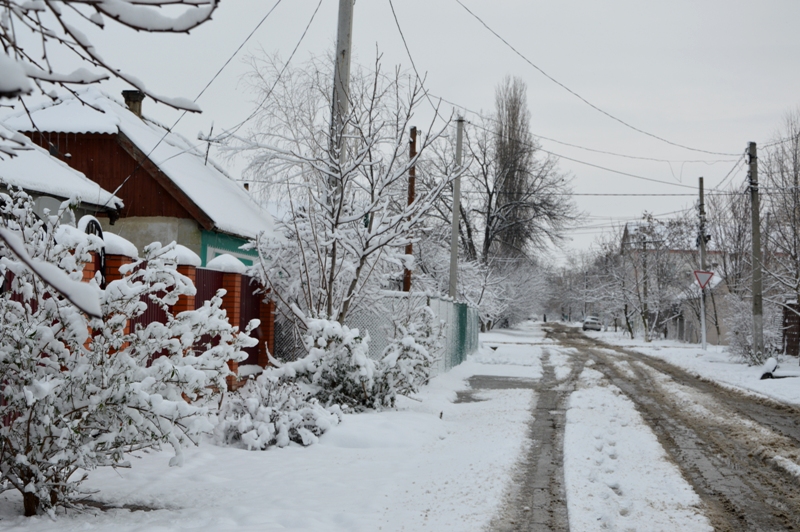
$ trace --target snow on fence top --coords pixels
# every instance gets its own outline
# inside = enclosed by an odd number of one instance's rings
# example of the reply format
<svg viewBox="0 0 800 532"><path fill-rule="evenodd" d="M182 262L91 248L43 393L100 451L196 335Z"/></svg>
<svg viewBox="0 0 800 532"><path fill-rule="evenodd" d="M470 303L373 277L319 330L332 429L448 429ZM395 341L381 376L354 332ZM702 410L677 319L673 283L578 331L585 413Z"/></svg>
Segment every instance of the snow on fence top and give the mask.
<svg viewBox="0 0 800 532"><path fill-rule="evenodd" d="M200 257L190 249L182 245L177 244L174 249L164 254L165 258L169 258L175 260L178 265L182 265L200 267L202 262Z"/></svg>
<svg viewBox="0 0 800 532"><path fill-rule="evenodd" d="M216 230L244 238L255 238L262 230L271 236L274 232L272 217L253 200L242 186L225 174L223 170L211 161L206 162L204 145L194 145L185 138L146 118L140 118L118 102L95 87L90 87L78 93L78 97L66 96L53 103L48 103L31 109L35 129L27 113L17 114L4 122L11 128L21 131L32 131L36 129L43 132L124 134L213 221Z"/></svg>
<svg viewBox="0 0 800 532"><path fill-rule="evenodd" d="M14 157L4 156L0 161L0 180L8 185L21 188L30 193L37 193L67 199L77 196L86 204L97 206L106 206L110 209L120 209L124 206L122 200L102 188L96 183L87 178L84 174L73 169L27 139L18 135L14 137L25 144L22 149L16 150ZM12 132L0 125L0 136L12 136Z"/></svg>
<svg viewBox="0 0 800 532"><path fill-rule="evenodd" d="M103 234L103 238L105 246L105 253L109 255L118 255L128 257L134 259L138 258L138 250L135 245L126 239L110 232L104 231Z"/></svg>
<svg viewBox="0 0 800 532"><path fill-rule="evenodd" d="M247 268L240 260L228 254L221 254L207 263L206 267L207 269L219 271L227 273L234 273L245 274Z"/></svg>

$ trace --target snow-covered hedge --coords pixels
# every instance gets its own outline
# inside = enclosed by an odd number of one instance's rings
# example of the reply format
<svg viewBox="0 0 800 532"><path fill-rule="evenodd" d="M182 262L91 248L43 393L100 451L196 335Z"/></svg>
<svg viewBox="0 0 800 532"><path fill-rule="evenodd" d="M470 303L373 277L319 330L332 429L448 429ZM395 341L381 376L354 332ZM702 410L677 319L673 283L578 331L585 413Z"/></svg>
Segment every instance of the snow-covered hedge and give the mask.
<svg viewBox="0 0 800 532"><path fill-rule="evenodd" d="M437 318L430 307L424 306L416 309L396 324L396 334L384 351L378 366L378 374L375 392L379 403L386 406L394 406L397 395L407 395L418 392L420 386L426 384L430 378L432 368L444 337L444 325Z"/></svg>
<svg viewBox="0 0 800 532"><path fill-rule="evenodd" d="M178 272L173 261L164 258L172 248L155 244L145 249L145 260L128 266L126 278L109 283L104 291L92 280L100 299L101 319L90 319L17 259L6 246L0 246L0 272L4 280L13 279L0 298L0 490L17 489L23 496L26 516L43 510L52 514L56 505L67 505L90 470L100 466L126 466L125 453L168 443L176 452L172 464L181 464L181 447L212 428L206 409L193 400L213 386L224 390L229 361L244 359L243 349L256 341L230 325L221 307L221 293L198 310L172 315L168 306L195 290L190 280ZM73 230L59 230L57 215L43 223L34 216L30 197L20 191L0 195L0 226L19 234L30 258L57 266L79 282L84 266L102 243L98 237ZM144 297L165 310L167 323L129 326L145 309ZM62 211L74 205L66 201Z"/></svg>
<svg viewBox="0 0 800 532"><path fill-rule="evenodd" d="M263 450L271 446L285 447L293 442L306 446L317 442L319 436L340 422L342 413L338 407L323 408L308 387L294 382L286 382L269 369L256 379L250 381L236 392L228 394L223 400L215 433L218 442L229 445L238 445L251 450Z"/></svg>

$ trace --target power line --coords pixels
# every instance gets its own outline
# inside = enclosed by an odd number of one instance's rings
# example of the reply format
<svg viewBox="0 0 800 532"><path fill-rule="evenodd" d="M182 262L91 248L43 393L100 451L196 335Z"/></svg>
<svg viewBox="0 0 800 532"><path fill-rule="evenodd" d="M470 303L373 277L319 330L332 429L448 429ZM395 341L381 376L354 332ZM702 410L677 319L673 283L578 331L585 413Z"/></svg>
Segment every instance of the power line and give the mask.
<svg viewBox="0 0 800 532"><path fill-rule="evenodd" d="M283 0L277 0L273 6L258 23L239 46L214 75L193 100L193 103L197 101L217 78L255 33L263 24L282 1ZM166 129L164 134L150 151L146 154L145 158L149 158L150 156L165 139L168 134L174 129L186 114L186 111L183 111L171 128ZM132 178L141 167L140 161L131 173L122 182L115 190L112 194L112 197L123 187L130 178Z"/></svg>
<svg viewBox="0 0 800 532"><path fill-rule="evenodd" d="M200 92L194 100L196 102L204 93L240 51L267 19L282 1L283 0L277 0L273 6L259 22L222 66ZM185 115L185 111L178 120L178 121Z"/></svg>
<svg viewBox="0 0 800 532"><path fill-rule="evenodd" d="M422 91L438 118L445 119L440 114L437 106L432 102L431 97L424 84L424 79L420 76L403 31L399 22L392 0L389 0L389 3L396 27L400 36L409 59L417 79L419 81Z"/></svg>
<svg viewBox="0 0 800 532"><path fill-rule="evenodd" d="M577 163L625 176L647 181L679 187L695 189L695 187L688 185L660 180L658 179L646 177L617 170L562 155L527 143L530 146L550 155ZM497 136L497 133L477 124L470 123L475 127Z"/></svg>
<svg viewBox="0 0 800 532"><path fill-rule="evenodd" d="M714 155L731 156L739 155L730 153L716 152L695 148L677 143L638 128L602 109L548 74L524 55L493 29L481 18L463 4L461 0L456 0L457 3L490 32L501 41L518 56L551 81L559 86L592 108L613 120L637 132L671 145L692 151Z"/></svg>
<svg viewBox="0 0 800 532"><path fill-rule="evenodd" d="M554 153L531 143L524 143L531 147L554 156L614 173L625 176L648 181L681 187L694 189L693 186L686 185L650 178L616 170ZM437 116L441 117L437 106L435 106L431 100L431 96L424 85L424 79L420 76L395 10L393 0L389 0L389 3L395 24L401 38L408 57L411 63L412 67L426 97ZM661 162L669 162L671 161L623 155L610 152L605 152L558 141L553 139L547 139L547 140L590 151L604 153L633 159L654 160ZM443 98L438 98L456 107L460 107L465 110L482 117L480 114L458 105ZM474 126L497 136L498 133L476 124L470 123ZM547 138L541 136L535 135L540 138ZM461 4L465 9L469 10Z"/></svg>
<svg viewBox="0 0 800 532"><path fill-rule="evenodd" d="M733 159L726 159L706 160L702 159L686 160L673 160L631 155L591 148L563 141L532 132L531 134L537 138L575 148L596 153L637 160L670 163L668 164L691 163L714 164L732 161ZM466 112L473 114L483 119L495 122L499 122L494 118L468 108L438 95L430 94L434 97L457 108L462 109Z"/></svg>
<svg viewBox="0 0 800 532"><path fill-rule="evenodd" d="M320 0L308 22L300 38L293 49L289 57L284 65L267 93L251 114L246 118L231 128L225 131L213 139L207 139L210 141L218 142L236 134L243 125L253 119L263 107L266 102L272 94L274 90L284 74L303 41L321 6L323 0Z"/></svg>
<svg viewBox="0 0 800 532"><path fill-rule="evenodd" d="M723 186L726 180L733 175L735 171L739 166L746 156L743 152L742 155L737 160L734 165L725 177L718 183L717 188L718 189Z"/></svg>

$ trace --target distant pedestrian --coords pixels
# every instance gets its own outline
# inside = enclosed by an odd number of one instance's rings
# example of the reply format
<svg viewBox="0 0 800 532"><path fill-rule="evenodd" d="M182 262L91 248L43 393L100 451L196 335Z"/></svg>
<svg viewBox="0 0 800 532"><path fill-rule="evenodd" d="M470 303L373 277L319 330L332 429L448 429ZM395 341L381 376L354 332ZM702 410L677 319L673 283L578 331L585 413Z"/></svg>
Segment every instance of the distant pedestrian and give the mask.
<svg viewBox="0 0 800 532"><path fill-rule="evenodd" d="M546 323L547 321L546 314L543 314L543 322Z"/></svg>

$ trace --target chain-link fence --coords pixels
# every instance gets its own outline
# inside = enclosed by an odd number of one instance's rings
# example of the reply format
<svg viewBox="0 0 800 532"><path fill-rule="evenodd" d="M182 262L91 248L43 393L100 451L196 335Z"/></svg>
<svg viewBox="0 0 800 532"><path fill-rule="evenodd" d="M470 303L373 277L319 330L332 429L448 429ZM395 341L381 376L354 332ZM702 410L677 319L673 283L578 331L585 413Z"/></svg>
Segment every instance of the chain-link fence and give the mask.
<svg viewBox="0 0 800 532"><path fill-rule="evenodd" d="M459 364L478 348L479 319L477 309L464 304L422 294L401 292L386 292L379 305L369 308L362 308L349 315L346 321L349 328L358 328L362 334L369 332L369 351L371 357L378 359L395 335L397 323L424 306L429 306L439 320L444 322L444 340L438 356L438 364L435 373L445 372ZM284 316L277 315L275 325L275 357L284 361L296 360L306 355L301 336L295 324Z"/></svg>
<svg viewBox="0 0 800 532"><path fill-rule="evenodd" d="M292 319L280 313L276 313L275 322L275 340L274 338L275 353L272 354L275 358L284 362L294 361L305 356L307 352L304 346L301 332Z"/></svg>
<svg viewBox="0 0 800 532"><path fill-rule="evenodd" d="M479 319L478 310L463 303L458 303L443 299L432 297L429 301L429 305L436 315L446 323L446 336L439 362L439 372L445 372L466 360L467 356L475 352L478 348Z"/></svg>

